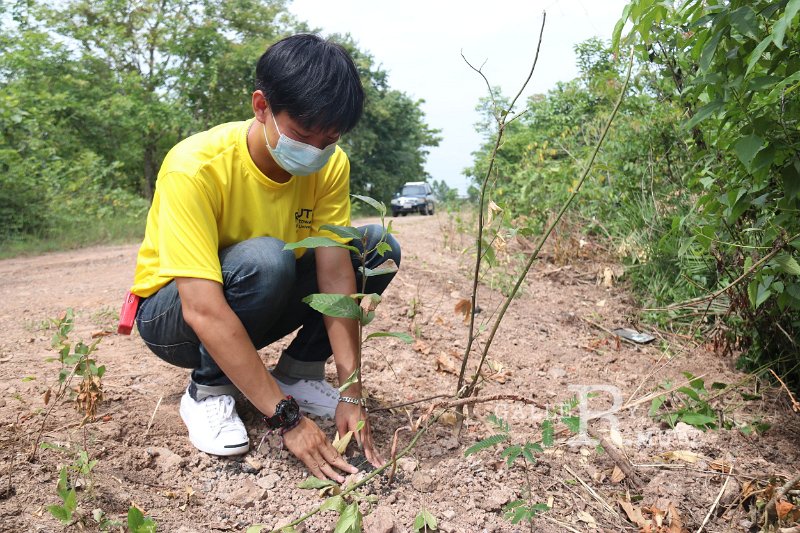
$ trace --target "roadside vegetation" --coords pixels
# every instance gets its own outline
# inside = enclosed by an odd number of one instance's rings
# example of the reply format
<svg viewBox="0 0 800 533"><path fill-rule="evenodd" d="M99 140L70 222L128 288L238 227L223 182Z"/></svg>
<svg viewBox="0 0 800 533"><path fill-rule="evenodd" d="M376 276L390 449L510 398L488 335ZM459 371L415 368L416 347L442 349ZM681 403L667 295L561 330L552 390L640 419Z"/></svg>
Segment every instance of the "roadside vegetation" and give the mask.
<svg viewBox="0 0 800 533"><path fill-rule="evenodd" d="M577 185L583 160L594 146L624 78L625 59L632 47L636 59L631 83L614 124L587 181L567 216L566 226L607 242L615 257L626 265L625 275L640 298L646 320L667 328L679 328L699 341L712 343L721 354L738 354L741 368L765 372L769 366L800 390L800 266L797 261L800 242L800 129L800 60L799 1L703 2L693 0L670 4L648 0L635 0L626 8L611 44L593 39L575 46L580 76L526 102L524 114L506 127L504 142L497 151L489 197L510 220L508 229L527 234L540 233ZM492 155L496 130L492 109L509 103L497 89L478 106L487 118L480 126L487 139L469 172L477 181L483 178ZM632 31L623 39L622 30L626 22Z"/></svg>
<svg viewBox="0 0 800 533"><path fill-rule="evenodd" d="M142 1L131 11L120 9L119 2L105 0L98 2L11 2L0 5L0 248L4 256L141 238L160 163L168 150L181 139L218 124L251 118L250 99L257 59L270 44L287 35L314 29L290 16L283 1L265 0L218 5L197 0ZM388 76L368 52L360 50L349 36L334 36L355 58L368 96L363 121L342 143L352 162L351 192L370 195L387 203L402 182L423 179L426 148L438 144L438 133L426 125L419 102L390 87ZM402 142L384 143L385 138L402 139Z"/></svg>

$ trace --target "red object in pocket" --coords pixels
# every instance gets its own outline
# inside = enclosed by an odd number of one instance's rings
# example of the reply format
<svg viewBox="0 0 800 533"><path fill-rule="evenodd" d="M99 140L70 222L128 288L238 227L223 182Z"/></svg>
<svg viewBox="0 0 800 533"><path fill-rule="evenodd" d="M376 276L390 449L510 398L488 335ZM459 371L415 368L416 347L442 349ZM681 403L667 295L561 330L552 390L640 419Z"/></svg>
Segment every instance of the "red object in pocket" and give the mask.
<svg viewBox="0 0 800 533"><path fill-rule="evenodd" d="M128 291L126 293L124 302L120 314L120 320L117 332L124 335L130 335L134 324L137 311L140 299L140 297Z"/></svg>

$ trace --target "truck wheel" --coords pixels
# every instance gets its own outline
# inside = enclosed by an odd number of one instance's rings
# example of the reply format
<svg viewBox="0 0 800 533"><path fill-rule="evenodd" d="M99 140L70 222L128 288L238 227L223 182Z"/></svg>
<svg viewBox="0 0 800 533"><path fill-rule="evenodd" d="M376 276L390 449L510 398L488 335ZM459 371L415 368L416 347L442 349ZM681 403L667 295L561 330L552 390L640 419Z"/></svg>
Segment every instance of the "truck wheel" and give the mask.
<svg viewBox="0 0 800 533"><path fill-rule="evenodd" d="M428 208L427 204L424 204L420 209L420 211L421 215L425 216L428 215Z"/></svg>

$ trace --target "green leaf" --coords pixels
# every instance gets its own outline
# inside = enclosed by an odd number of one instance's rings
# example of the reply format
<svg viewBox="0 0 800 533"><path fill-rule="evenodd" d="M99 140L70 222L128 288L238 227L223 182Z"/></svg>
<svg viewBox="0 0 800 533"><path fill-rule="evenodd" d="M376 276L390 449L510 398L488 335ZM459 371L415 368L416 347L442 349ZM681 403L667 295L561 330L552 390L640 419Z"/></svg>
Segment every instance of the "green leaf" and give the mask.
<svg viewBox="0 0 800 533"><path fill-rule="evenodd" d="M767 36L758 44L750 55L748 59L747 68L745 74L746 77L755 66L761 58L763 54L767 47L771 44L772 40L772 36Z"/></svg>
<svg viewBox="0 0 800 533"><path fill-rule="evenodd" d="M775 261L780 267L782 271L788 274L796 276L800 276L800 265L790 254L786 253L781 253L775 257Z"/></svg>
<svg viewBox="0 0 800 533"><path fill-rule="evenodd" d="M341 513L339 520L337 522L334 533L361 533L362 529L361 524L361 514L357 502L354 502L346 507Z"/></svg>
<svg viewBox="0 0 800 533"><path fill-rule="evenodd" d="M334 294L321 294L317 293L305 297L302 301L308 304L314 309L325 315L335 317L344 318L359 319L361 315L361 309L354 299L348 295Z"/></svg>
<svg viewBox="0 0 800 533"><path fill-rule="evenodd" d="M572 433L578 433L580 429L580 416L570 416L568 417L562 417L561 420L567 427Z"/></svg>
<svg viewBox="0 0 800 533"><path fill-rule="evenodd" d="M787 165L781 170L781 174L783 183L783 187L786 198L791 199L800 196L800 164L793 165Z"/></svg>
<svg viewBox="0 0 800 533"><path fill-rule="evenodd" d="M612 48L615 52L619 50L619 46L621 34L622 30L630 15L631 4L629 4L624 7L622 14L620 18L615 25L612 34Z"/></svg>
<svg viewBox="0 0 800 533"><path fill-rule="evenodd" d="M543 446L548 447L552 447L554 442L554 429L553 424L551 420L544 420L542 423L542 442Z"/></svg>
<svg viewBox="0 0 800 533"><path fill-rule="evenodd" d="M768 100L775 101L783 94L785 96L797 88L797 84L800 80L800 71L798 71L777 83L770 92L767 97ZM796 84L792 87L784 91L785 88L792 84Z"/></svg>
<svg viewBox="0 0 800 533"><path fill-rule="evenodd" d="M436 518L424 508L422 508L416 517L413 524L413 528L415 532L421 532L425 533L434 531L438 528L438 524Z"/></svg>
<svg viewBox="0 0 800 533"><path fill-rule="evenodd" d="M705 72L711 64L720 40L723 34L723 28L720 28L706 43L703 48L699 62L699 66L700 72Z"/></svg>
<svg viewBox="0 0 800 533"><path fill-rule="evenodd" d="M285 244L283 250L294 250L300 248L336 247L347 249L356 253L359 253L359 249L351 245L340 243L328 237L314 236L316 237L308 237L298 242Z"/></svg>
<svg viewBox="0 0 800 533"><path fill-rule="evenodd" d="M724 107L724 101L720 99L716 99L703 106L696 110L693 116L687 122L685 126L689 130Z"/></svg>
<svg viewBox="0 0 800 533"><path fill-rule="evenodd" d="M361 195L352 194L351 196L368 204L378 211L381 216L385 215L386 211L386 208L384 204L370 197Z"/></svg>
<svg viewBox="0 0 800 533"><path fill-rule="evenodd" d="M368 335L365 340L378 337L394 337L399 339L408 344L413 343L414 339L410 334L403 332L375 332Z"/></svg>
<svg viewBox="0 0 800 533"><path fill-rule="evenodd" d="M253 524L246 529L246 533L261 533L263 529L267 529L268 527L270 527L265 524Z"/></svg>
<svg viewBox="0 0 800 533"><path fill-rule="evenodd" d="M702 414L701 413L689 412L690 413L683 414L680 418L681 421L685 423L696 427L703 428L708 425L716 423L717 419L714 417Z"/></svg>
<svg viewBox="0 0 800 533"><path fill-rule="evenodd" d="M391 247L387 242L383 241L377 244L376 251L379 256L383 257L384 256L386 252L388 252L393 251Z"/></svg>
<svg viewBox="0 0 800 533"><path fill-rule="evenodd" d="M494 446L500 443L505 441L509 438L507 434L495 434L475 444L467 449L464 453L465 457L471 455L480 451Z"/></svg>
<svg viewBox="0 0 800 533"><path fill-rule="evenodd" d="M129 509L127 517L127 525L129 529L134 530L138 529L142 525L144 521L144 517L142 512L137 508L132 505Z"/></svg>
<svg viewBox="0 0 800 533"><path fill-rule="evenodd" d="M364 327L369 324L374 320L375 316L375 311L368 311L364 312L364 310L359 308L359 320Z"/></svg>
<svg viewBox="0 0 800 533"><path fill-rule="evenodd" d="M310 476L298 484L298 488L305 489L320 489L331 486L337 486L337 483L329 479L320 479L314 476Z"/></svg>
<svg viewBox="0 0 800 533"><path fill-rule="evenodd" d="M741 138L737 141L734 147L734 150L737 156L746 168L750 169L754 157L765 145L764 139L754 134L752 134Z"/></svg>
<svg viewBox="0 0 800 533"><path fill-rule="evenodd" d="M501 458L506 460L506 461L509 466L522 454L523 450L522 446L516 445L512 445L505 449L501 454Z"/></svg>
<svg viewBox="0 0 800 533"><path fill-rule="evenodd" d="M771 296L772 292L769 288L762 283L759 283L756 297L755 302L755 306L756 310L759 307Z"/></svg>
<svg viewBox="0 0 800 533"><path fill-rule="evenodd" d="M789 0L783 15L774 25L771 34L773 41L778 48L783 48L783 40L786 32L794 17L800 9L800 0Z"/></svg>
<svg viewBox="0 0 800 533"><path fill-rule="evenodd" d="M681 387L677 389L677 392L680 392L684 394L692 399L696 401L701 401L701 400L697 392L693 389L689 387Z"/></svg>
<svg viewBox="0 0 800 533"><path fill-rule="evenodd" d="M388 274L392 274L397 272L398 268L396 264L393 260L389 259L375 269L365 268L359 265L359 272L369 277Z"/></svg>
<svg viewBox="0 0 800 533"><path fill-rule="evenodd" d="M347 226L340 226L325 224L320 227L321 230L325 230L330 231L340 237L348 239L355 239L359 241L363 238L363 234L357 229L353 227Z"/></svg>
<svg viewBox="0 0 800 533"><path fill-rule="evenodd" d="M748 284L747 291L749 300L752 306L756 309L756 303L758 291L758 281L752 281Z"/></svg>
<svg viewBox="0 0 800 533"><path fill-rule="evenodd" d="M346 503L341 495L336 495L326 499L323 503L320 508L321 511L334 510L338 513L340 513L344 510Z"/></svg>
<svg viewBox="0 0 800 533"><path fill-rule="evenodd" d="M750 6L743 6L730 13L730 17L731 25L740 33L755 40L758 36L759 27L755 12Z"/></svg>
<svg viewBox="0 0 800 533"><path fill-rule="evenodd" d="M54 517L65 525L70 523L72 519L72 513L70 512L62 506L56 505L51 505L46 508L50 513Z"/></svg>

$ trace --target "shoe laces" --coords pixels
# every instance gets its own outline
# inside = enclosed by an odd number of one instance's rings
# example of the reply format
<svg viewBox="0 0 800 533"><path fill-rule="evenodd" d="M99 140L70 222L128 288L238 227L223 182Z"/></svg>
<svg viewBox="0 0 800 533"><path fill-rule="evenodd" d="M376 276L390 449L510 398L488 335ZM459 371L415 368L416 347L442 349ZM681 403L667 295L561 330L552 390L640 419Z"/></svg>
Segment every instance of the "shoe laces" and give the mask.
<svg viewBox="0 0 800 533"><path fill-rule="evenodd" d="M203 400L204 405L207 417L211 427L221 433L224 429L235 427L236 423L235 403L234 398L230 395L220 395L218 396L211 396Z"/></svg>

